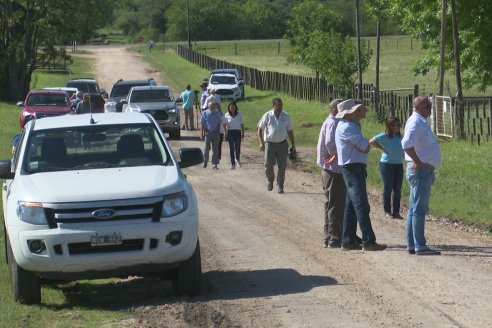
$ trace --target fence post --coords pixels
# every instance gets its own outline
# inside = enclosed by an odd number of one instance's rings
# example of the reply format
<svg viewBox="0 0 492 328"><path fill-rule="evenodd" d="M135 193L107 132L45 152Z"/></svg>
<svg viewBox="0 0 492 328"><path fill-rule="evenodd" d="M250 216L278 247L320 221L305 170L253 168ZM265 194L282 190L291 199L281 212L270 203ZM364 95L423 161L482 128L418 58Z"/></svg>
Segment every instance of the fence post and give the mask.
<svg viewBox="0 0 492 328"><path fill-rule="evenodd" d="M234 43L235 51L235 55L238 55L237 47L237 43Z"/></svg>
<svg viewBox="0 0 492 328"><path fill-rule="evenodd" d="M417 84L415 85L414 86L414 90L413 94L414 98L418 96L419 96L419 85Z"/></svg>
<svg viewBox="0 0 492 328"><path fill-rule="evenodd" d="M277 53L280 54L280 40L277 45Z"/></svg>

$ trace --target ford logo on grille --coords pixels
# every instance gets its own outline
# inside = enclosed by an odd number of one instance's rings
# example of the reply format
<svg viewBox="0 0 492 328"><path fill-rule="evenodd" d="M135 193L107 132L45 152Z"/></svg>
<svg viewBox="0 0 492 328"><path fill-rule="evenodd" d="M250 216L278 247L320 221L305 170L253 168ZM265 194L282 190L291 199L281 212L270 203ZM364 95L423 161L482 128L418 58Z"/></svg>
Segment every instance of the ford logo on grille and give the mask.
<svg viewBox="0 0 492 328"><path fill-rule="evenodd" d="M151 110L150 113L152 115L156 115L156 111L155 110Z"/></svg>
<svg viewBox="0 0 492 328"><path fill-rule="evenodd" d="M116 211L112 209L99 209L97 210L96 210L91 213L93 218L98 219L110 219L116 216Z"/></svg>

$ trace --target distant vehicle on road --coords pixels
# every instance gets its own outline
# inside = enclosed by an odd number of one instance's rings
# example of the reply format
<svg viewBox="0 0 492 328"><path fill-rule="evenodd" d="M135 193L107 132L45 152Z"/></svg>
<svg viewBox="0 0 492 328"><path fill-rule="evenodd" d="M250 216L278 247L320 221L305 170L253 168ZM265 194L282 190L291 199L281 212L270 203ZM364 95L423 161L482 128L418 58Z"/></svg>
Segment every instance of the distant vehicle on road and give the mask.
<svg viewBox="0 0 492 328"><path fill-rule="evenodd" d="M63 115L72 113L71 112L68 95L65 91L38 89L34 89L29 92L24 101L17 102L17 106L22 107L20 114L20 127L22 128L27 121L35 118L37 119L46 117Z"/></svg>
<svg viewBox="0 0 492 328"><path fill-rule="evenodd" d="M173 94L171 90L168 86L138 86L136 87L132 87L125 101L123 101L123 112L136 112L147 113L153 116L160 126L163 131L169 134L169 139L179 139L181 134L180 125L180 114Z"/></svg>
<svg viewBox="0 0 492 328"><path fill-rule="evenodd" d="M121 112L123 104L120 101L125 100L131 88L135 86L156 86L157 84L153 77L145 80L125 80L121 79L116 82L113 86L109 95L109 99L105 106L105 112Z"/></svg>
<svg viewBox="0 0 492 328"><path fill-rule="evenodd" d="M239 70L234 68L229 68L231 69L216 69L212 71L209 77L204 80L204 81L209 82L211 76L215 74L231 74L235 76L237 80L238 84L238 85L241 89L241 99L243 100L245 96L244 78Z"/></svg>
<svg viewBox="0 0 492 328"><path fill-rule="evenodd" d="M95 93L100 94L104 96L108 94L107 93L105 89L100 89L100 88L96 79L90 78L77 78L69 81L67 83L66 87L73 87L84 93Z"/></svg>
<svg viewBox="0 0 492 328"><path fill-rule="evenodd" d="M235 75L226 73L215 73L210 76L208 87L215 90L217 95L224 100L232 100L236 101L243 98L242 94L242 90L237 79Z"/></svg>

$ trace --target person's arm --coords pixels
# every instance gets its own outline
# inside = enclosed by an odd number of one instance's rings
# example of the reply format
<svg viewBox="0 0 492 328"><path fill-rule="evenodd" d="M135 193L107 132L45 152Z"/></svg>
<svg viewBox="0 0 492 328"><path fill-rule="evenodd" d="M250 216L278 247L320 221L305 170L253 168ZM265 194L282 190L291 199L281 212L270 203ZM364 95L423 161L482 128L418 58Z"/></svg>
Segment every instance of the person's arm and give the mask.
<svg viewBox="0 0 492 328"><path fill-rule="evenodd" d="M244 124L241 124L241 139L244 139Z"/></svg>
<svg viewBox="0 0 492 328"><path fill-rule="evenodd" d="M259 144L260 151L264 151L265 147L265 145L263 135L263 129L260 127L258 127L257 136Z"/></svg>
<svg viewBox="0 0 492 328"><path fill-rule="evenodd" d="M373 138L369 140L370 145L371 145L377 149L381 150L383 153L387 153L386 149L378 142Z"/></svg>
<svg viewBox="0 0 492 328"><path fill-rule="evenodd" d="M288 131L288 135L291 142L291 146L294 150L296 148L295 146L295 142L293 130L288 130L287 133Z"/></svg>
<svg viewBox="0 0 492 328"><path fill-rule="evenodd" d="M201 130L200 137L201 141L203 141L205 136L205 131L204 124L201 124Z"/></svg>
<svg viewBox="0 0 492 328"><path fill-rule="evenodd" d="M354 145L358 150L365 153L369 153L371 145L370 144L368 140L364 138L359 128L349 127L351 128L347 129L346 134L350 136L347 140Z"/></svg>
<svg viewBox="0 0 492 328"><path fill-rule="evenodd" d="M417 154L414 148L415 147L404 148L405 153L410 156L413 162L413 166L412 167L414 171L419 169L422 168L423 164Z"/></svg>

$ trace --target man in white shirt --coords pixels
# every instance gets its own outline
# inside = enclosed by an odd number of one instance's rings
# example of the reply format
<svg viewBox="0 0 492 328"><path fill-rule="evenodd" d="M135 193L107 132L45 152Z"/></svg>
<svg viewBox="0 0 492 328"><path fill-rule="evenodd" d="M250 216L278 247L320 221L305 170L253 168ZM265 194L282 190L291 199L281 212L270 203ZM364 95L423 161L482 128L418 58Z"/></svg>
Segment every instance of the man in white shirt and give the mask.
<svg viewBox="0 0 492 328"><path fill-rule="evenodd" d="M440 255L440 252L431 249L426 246L426 240L424 235L425 217L428 211L431 189L435 176L434 170L440 166L441 156L439 144L434 135L426 119L430 116L432 107L430 100L424 96L419 96L414 99L413 104L413 113L406 122L404 136L401 142L405 153L405 159L407 160L406 177L410 185L409 208L407 214L406 228L407 238L407 249L410 254L423 255Z"/></svg>
<svg viewBox="0 0 492 328"><path fill-rule="evenodd" d="M278 167L277 178L277 190L279 194L284 194L284 187L285 173L289 148L287 140L287 136L290 139L293 152L295 152L294 134L292 128L292 122L290 117L287 113L282 111L283 107L281 98L274 98L272 102L273 108L262 116L258 124L258 138L260 150L265 152L265 173L268 181L267 190L271 191L273 188L273 182L275 178L274 169L276 163Z"/></svg>

